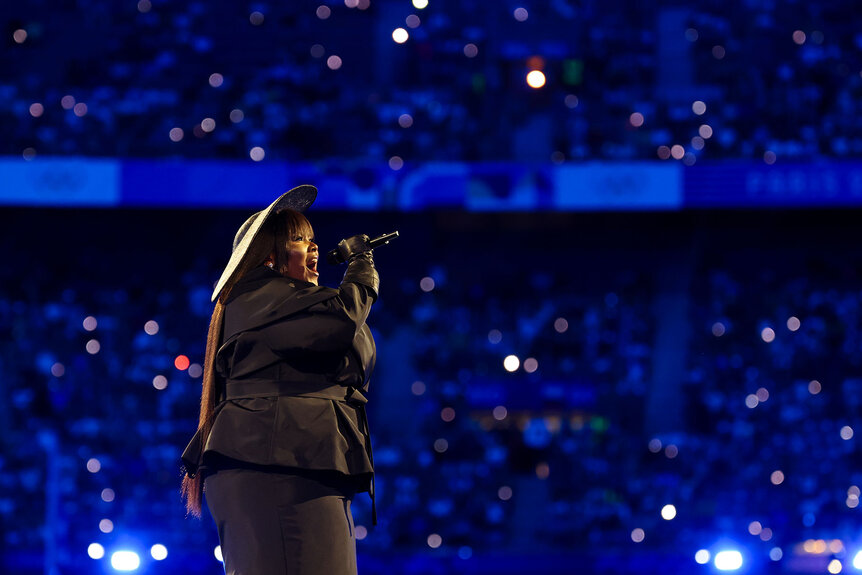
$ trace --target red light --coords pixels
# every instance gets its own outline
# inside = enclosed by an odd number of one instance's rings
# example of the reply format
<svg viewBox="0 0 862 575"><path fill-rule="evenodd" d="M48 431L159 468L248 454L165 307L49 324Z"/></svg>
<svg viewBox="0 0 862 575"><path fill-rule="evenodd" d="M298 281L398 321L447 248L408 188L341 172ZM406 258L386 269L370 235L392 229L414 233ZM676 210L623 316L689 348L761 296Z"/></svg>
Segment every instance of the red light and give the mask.
<svg viewBox="0 0 862 575"><path fill-rule="evenodd" d="M190 361L188 357L184 355L178 355L175 359L174 364L177 369L181 370L185 370L190 366Z"/></svg>

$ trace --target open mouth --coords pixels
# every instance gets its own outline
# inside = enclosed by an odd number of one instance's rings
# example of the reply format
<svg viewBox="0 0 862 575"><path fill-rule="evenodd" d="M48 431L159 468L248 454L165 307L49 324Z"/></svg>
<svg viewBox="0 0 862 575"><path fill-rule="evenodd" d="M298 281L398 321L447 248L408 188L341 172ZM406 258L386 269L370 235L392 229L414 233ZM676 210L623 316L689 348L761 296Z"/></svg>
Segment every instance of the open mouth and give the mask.
<svg viewBox="0 0 862 575"><path fill-rule="evenodd" d="M308 261L306 265L307 269L313 273L315 275L319 275L319 273L317 269L318 259L316 256Z"/></svg>

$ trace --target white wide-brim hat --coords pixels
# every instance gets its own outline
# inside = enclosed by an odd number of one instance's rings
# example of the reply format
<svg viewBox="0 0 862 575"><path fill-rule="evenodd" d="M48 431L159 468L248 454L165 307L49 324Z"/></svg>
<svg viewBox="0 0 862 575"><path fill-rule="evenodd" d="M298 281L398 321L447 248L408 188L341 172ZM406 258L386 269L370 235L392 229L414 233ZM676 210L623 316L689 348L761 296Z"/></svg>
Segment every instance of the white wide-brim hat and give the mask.
<svg viewBox="0 0 862 575"><path fill-rule="evenodd" d="M315 186L309 185L301 185L284 193L266 208L250 216L239 229L234 239L232 253L229 261L216 284L211 300L215 301L226 285L239 268L240 264L246 256L265 221L280 210L287 208L302 212L312 205L316 198L318 192Z"/></svg>

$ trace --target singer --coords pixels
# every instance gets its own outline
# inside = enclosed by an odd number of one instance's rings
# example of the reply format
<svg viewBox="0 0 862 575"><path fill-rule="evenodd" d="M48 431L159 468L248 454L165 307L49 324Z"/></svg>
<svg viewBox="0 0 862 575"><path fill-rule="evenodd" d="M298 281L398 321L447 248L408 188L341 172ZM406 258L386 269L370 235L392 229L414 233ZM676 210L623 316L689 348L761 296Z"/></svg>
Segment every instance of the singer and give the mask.
<svg viewBox="0 0 862 575"><path fill-rule="evenodd" d="M375 345L365 321L378 294L379 281L367 235L355 236L339 242L340 257L349 264L338 289L318 286L318 250L311 225L302 212L315 201L317 189L306 185L289 190L265 209L249 217L236 234L230 259L211 297L216 302L208 333L198 430L181 456L186 470L182 488L188 512L199 517L204 498L217 527L227 575L345 575L357 573L351 501L356 493L369 492L374 506L372 455L365 406L369 377L375 363Z"/></svg>

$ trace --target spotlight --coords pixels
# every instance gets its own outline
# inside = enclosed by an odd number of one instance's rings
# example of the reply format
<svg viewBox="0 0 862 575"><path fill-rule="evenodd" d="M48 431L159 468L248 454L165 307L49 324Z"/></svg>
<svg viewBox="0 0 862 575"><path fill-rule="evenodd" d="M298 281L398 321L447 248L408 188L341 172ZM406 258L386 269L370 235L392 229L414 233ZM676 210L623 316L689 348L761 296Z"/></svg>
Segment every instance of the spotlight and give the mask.
<svg viewBox="0 0 862 575"><path fill-rule="evenodd" d="M140 559L137 553L130 551L117 551L112 554L111 559L111 566L117 571L121 571L125 572L134 571L140 566Z"/></svg>
<svg viewBox="0 0 862 575"><path fill-rule="evenodd" d="M743 563L743 558L741 552L734 550L725 550L717 553L714 558L714 564L716 568L721 571L734 571L740 569Z"/></svg>

